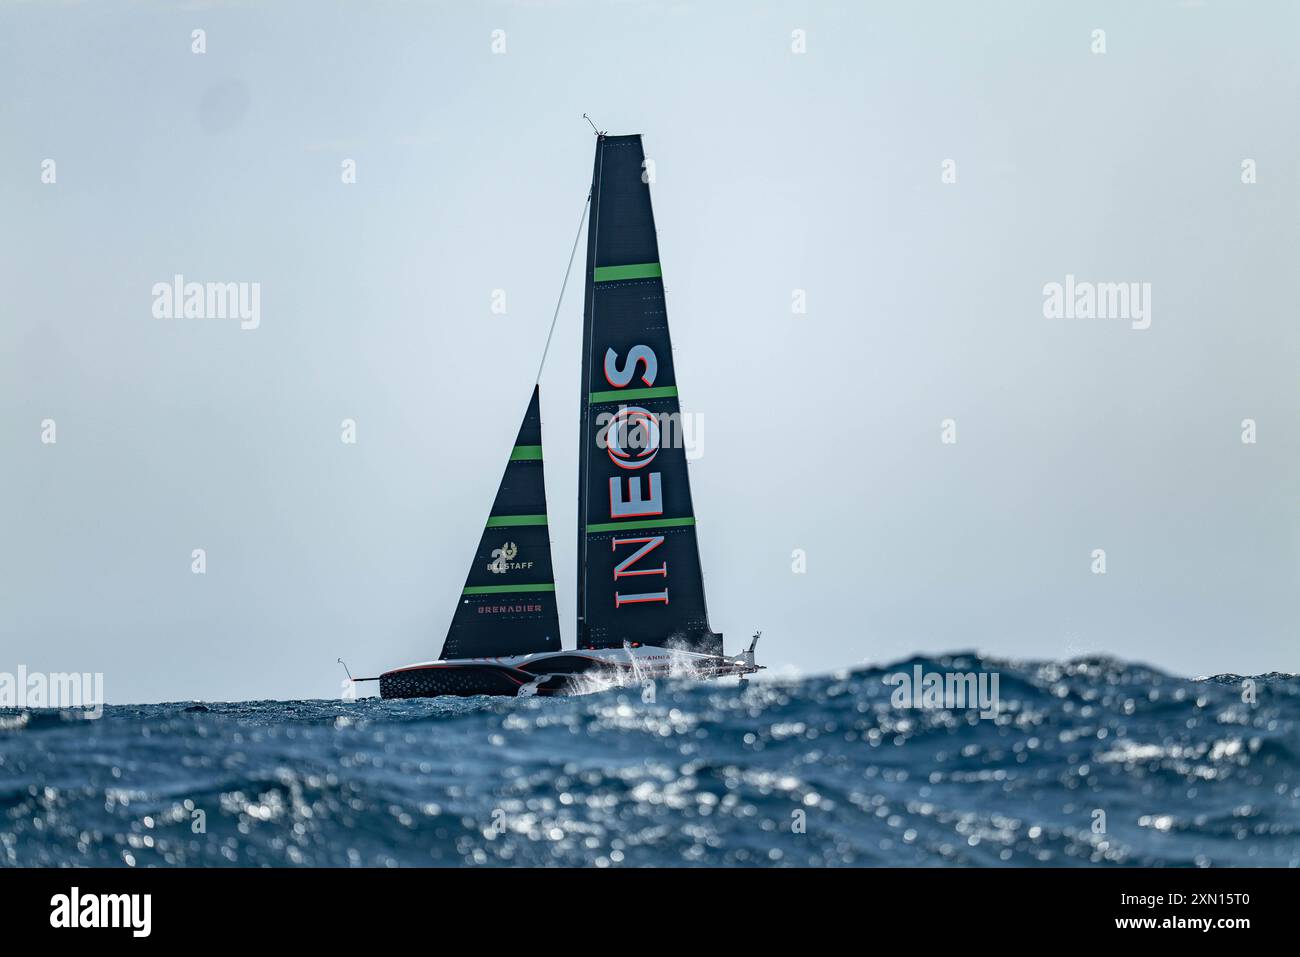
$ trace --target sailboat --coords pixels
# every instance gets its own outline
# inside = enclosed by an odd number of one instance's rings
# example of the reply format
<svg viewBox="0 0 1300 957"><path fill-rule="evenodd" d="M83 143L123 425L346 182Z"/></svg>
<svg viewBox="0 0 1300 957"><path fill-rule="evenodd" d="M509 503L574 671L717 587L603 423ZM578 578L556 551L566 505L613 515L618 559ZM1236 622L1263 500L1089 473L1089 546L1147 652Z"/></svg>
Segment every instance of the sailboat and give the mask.
<svg viewBox="0 0 1300 957"><path fill-rule="evenodd" d="M667 676L706 678L747 675L761 669L753 661L758 635L738 657L723 655L723 636L709 625L685 451L680 442L666 441L664 423L680 423L680 409L656 233L641 135L609 135L597 130L592 185L584 211L587 235L581 393L577 558L576 649L561 648L545 491L539 389L535 385L438 659L389 670L376 678L383 698L571 693L595 678L641 681Z"/></svg>

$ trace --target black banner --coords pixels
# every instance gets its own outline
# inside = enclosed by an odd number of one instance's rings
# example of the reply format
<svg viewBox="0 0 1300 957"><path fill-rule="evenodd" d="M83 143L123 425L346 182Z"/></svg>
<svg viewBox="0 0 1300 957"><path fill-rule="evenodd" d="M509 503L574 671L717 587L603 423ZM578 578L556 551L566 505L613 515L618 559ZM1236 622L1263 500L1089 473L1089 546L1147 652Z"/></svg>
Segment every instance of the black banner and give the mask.
<svg viewBox="0 0 1300 957"><path fill-rule="evenodd" d="M693 943L712 934L738 935L778 927L787 933L811 932L818 943L840 934L873 949L882 943L908 943L921 952L958 946L979 950L1005 947L1009 941L1062 946L1099 937L1180 944L1195 937L1229 949L1237 941L1274 940L1290 928L1297 872L1284 870L1020 869L775 869L765 870L677 869L672 880L681 900L691 900L695 881L701 895L722 892L726 907L707 913L674 913L673 904L655 896L663 875L651 870L439 870L193 870L13 869L0 871L0 907L8 940L19 942L37 934L53 941L77 933L76 943L149 939L171 944L383 944L385 934L403 939L472 940L474 932L500 932L499 913L534 898L541 879L551 901L572 902L573 912L549 904L544 919L556 934L572 929L627 933L630 920L675 934L690 929ZM539 914L530 914L521 935L535 929ZM637 904L656 900L651 911Z"/></svg>

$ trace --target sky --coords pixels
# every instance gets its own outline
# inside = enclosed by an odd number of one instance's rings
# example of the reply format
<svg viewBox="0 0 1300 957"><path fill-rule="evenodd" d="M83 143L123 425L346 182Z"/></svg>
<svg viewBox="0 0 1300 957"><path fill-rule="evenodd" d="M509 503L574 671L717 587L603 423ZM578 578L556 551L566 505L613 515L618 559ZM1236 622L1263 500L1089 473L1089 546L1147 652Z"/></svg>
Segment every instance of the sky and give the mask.
<svg viewBox="0 0 1300 957"><path fill-rule="evenodd" d="M1300 671L1296 606L1300 588L1300 336L1293 282L1300 245L1300 9L1286 3L613 3L575 2L385 3L0 3L0 671L102 672L109 702L337 697L341 656L366 675L437 655L536 373L590 177L594 140L584 112L610 133L644 133L682 405L705 423L691 480L712 623L734 652L760 628L759 660L778 674L817 673L966 648L1013 659L1110 655L1187 675ZM540 387L551 523L564 644L572 648L581 283L562 306ZM259 284L258 321L157 317L155 284L188 281ZM1137 282L1146 319L1047 316L1045 286Z"/></svg>

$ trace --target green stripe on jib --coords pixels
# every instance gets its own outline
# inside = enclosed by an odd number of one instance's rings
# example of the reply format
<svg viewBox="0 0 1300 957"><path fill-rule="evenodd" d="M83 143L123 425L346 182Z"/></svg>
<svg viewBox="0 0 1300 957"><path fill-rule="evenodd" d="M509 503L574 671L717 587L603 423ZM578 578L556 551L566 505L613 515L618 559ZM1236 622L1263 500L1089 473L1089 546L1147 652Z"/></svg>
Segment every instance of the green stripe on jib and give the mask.
<svg viewBox="0 0 1300 957"><path fill-rule="evenodd" d="M656 262L650 263L595 267L593 274L593 282L599 282L653 278L660 278L662 274L660 264Z"/></svg>
<svg viewBox="0 0 1300 957"><path fill-rule="evenodd" d="M678 396L678 389L674 386L615 390L589 393L589 404L596 404L634 399L644 400L648 399L674 397Z"/></svg>
<svg viewBox="0 0 1300 957"><path fill-rule="evenodd" d="M507 585L471 586L464 588L463 595L482 595L516 593L531 593L554 592L556 586L552 583L541 583L539 584Z"/></svg>
<svg viewBox="0 0 1300 957"><path fill-rule="evenodd" d="M616 531L666 528L693 526L695 522L694 517L684 517L680 518L666 518L645 520L591 524L586 525L587 534Z"/></svg>
<svg viewBox="0 0 1300 957"><path fill-rule="evenodd" d="M489 517L486 528L495 528L521 526L547 526L547 517L544 513L539 515L506 515Z"/></svg>
<svg viewBox="0 0 1300 957"><path fill-rule="evenodd" d="M541 445L518 445L513 447L510 457L510 461L529 461L542 459L542 449Z"/></svg>

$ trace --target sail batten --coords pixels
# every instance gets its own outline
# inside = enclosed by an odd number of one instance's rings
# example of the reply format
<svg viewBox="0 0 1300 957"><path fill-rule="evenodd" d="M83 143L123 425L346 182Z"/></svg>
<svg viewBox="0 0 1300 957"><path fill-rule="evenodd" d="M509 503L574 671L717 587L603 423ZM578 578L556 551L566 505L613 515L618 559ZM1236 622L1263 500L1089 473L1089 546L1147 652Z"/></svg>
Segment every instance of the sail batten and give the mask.
<svg viewBox="0 0 1300 957"><path fill-rule="evenodd" d="M578 648L619 648L626 642L675 647L712 654L721 653L721 638L709 626L681 424L681 414L668 324L662 269L640 135L597 137L589 218L584 315L580 428L578 568Z"/></svg>
<svg viewBox="0 0 1300 957"><path fill-rule="evenodd" d="M593 271L593 281L597 283L628 279L656 278L662 276L661 267L658 262L650 263L595 267Z"/></svg>
<svg viewBox="0 0 1300 957"><path fill-rule="evenodd" d="M597 404L626 402L630 400L677 397L678 393L675 385L655 388L637 388L621 390L594 392L589 395L589 404L595 405Z"/></svg>
<svg viewBox="0 0 1300 957"><path fill-rule="evenodd" d="M546 526L549 518L544 514L537 515L496 515L490 516L486 524L486 528L495 528L537 525Z"/></svg>
<svg viewBox="0 0 1300 957"><path fill-rule="evenodd" d="M546 507L539 406L539 388L535 387L508 461L440 655L442 659L493 657L559 650L561 646Z"/></svg>

